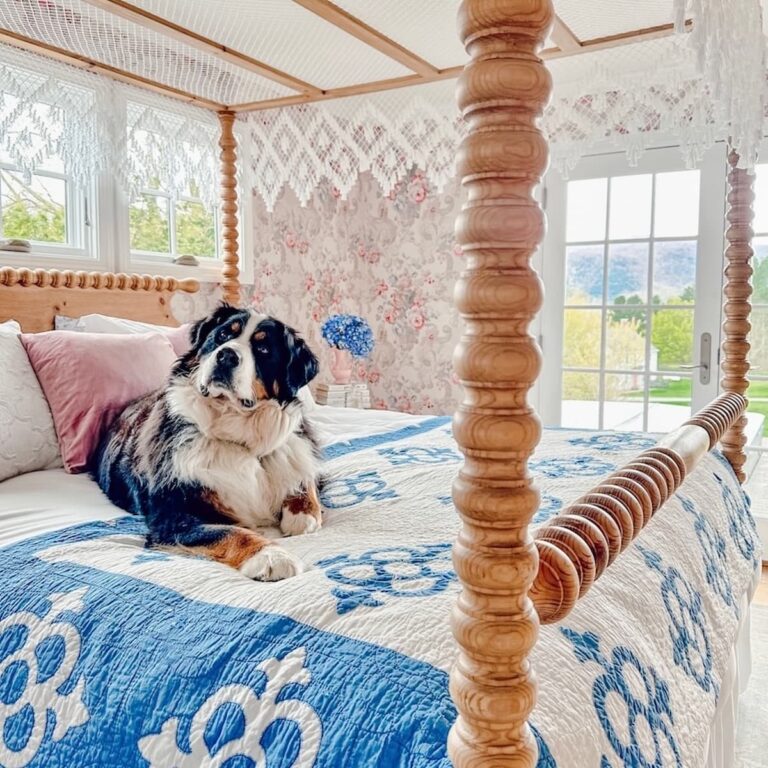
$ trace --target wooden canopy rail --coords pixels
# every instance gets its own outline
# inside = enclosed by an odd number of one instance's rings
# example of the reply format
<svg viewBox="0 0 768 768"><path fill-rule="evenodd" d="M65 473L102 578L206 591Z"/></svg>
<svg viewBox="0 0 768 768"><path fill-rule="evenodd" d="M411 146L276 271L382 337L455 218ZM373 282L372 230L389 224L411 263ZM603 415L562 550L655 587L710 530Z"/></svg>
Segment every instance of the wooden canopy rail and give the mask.
<svg viewBox="0 0 768 768"><path fill-rule="evenodd" d="M413 71L411 75L335 88L323 89L165 18L127 0L83 0L89 5L208 54L222 61L293 90L296 94L236 104L222 104L161 82L25 35L13 30L0 28L0 41L51 57L84 69L214 111L248 112L388 90L457 77L464 67L458 66L439 69L328 0L292 0L299 5ZM591 52L673 35L675 26L667 24L637 29L597 38L580 39L556 16L551 36L555 46L542 52L542 58L556 58Z"/></svg>
<svg viewBox="0 0 768 768"><path fill-rule="evenodd" d="M536 543L539 555L539 569L530 594L541 622L547 624L562 620L607 568L639 535L644 527L681 485L700 460L740 418L746 406L746 399L739 393L729 393L721 396L682 427L669 435L653 448L643 452L630 463L608 477L537 532Z"/></svg>

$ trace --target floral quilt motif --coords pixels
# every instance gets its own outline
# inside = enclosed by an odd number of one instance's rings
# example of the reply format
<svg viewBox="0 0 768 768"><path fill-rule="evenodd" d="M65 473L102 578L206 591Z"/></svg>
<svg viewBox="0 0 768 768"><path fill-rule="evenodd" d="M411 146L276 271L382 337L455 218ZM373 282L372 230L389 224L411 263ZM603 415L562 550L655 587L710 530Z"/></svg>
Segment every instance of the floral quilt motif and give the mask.
<svg viewBox="0 0 768 768"><path fill-rule="evenodd" d="M691 587L689 583L674 566L665 567L659 554L638 544L637 548L642 554L648 566L662 576L660 588L662 598L670 623L669 632L672 643L674 661L706 692L712 692L716 699L719 693L719 687L713 678L713 661L709 629L703 612L701 595Z"/></svg>
<svg viewBox="0 0 768 768"><path fill-rule="evenodd" d="M409 548L399 547L370 550L359 555L341 555L320 561L316 564L325 571L327 577L338 584L333 593L337 600L337 610L339 614L344 614L360 606L377 607L394 598L425 597L445 590L456 578L451 561L451 543L442 543Z"/></svg>
<svg viewBox="0 0 768 768"><path fill-rule="evenodd" d="M606 432L592 435L571 437L568 441L570 445L589 448L601 452L611 452L633 448L640 450L648 449L655 445L655 441L650 438L630 432Z"/></svg>
<svg viewBox="0 0 768 768"><path fill-rule="evenodd" d="M222 768L235 764L263 766L267 764L267 756L262 742L270 726L282 720L295 723L299 733L299 749L293 760L286 764L286 768L312 768L318 753L322 731L320 718L311 706L296 698L296 691L311 681L311 674L304 666L306 649L298 648L281 660L272 657L257 666L266 678L266 686L261 694L249 686L238 684L225 685L208 697L193 716L189 727L191 752L184 751L179 746L180 720L174 717L164 723L160 732L143 737L138 744L142 756L152 768Z"/></svg>
<svg viewBox="0 0 768 768"><path fill-rule="evenodd" d="M397 494L377 471L364 471L344 477L333 479L324 486L321 495L322 504L328 508L335 509L353 506L368 499L379 501L397 498Z"/></svg>
<svg viewBox="0 0 768 768"><path fill-rule="evenodd" d="M70 730L82 725L90 719L84 699L85 679L74 672L81 652L81 638L77 628L66 619L67 613L79 613L83 608L82 600L87 587L67 593L54 593L48 599L48 610L41 616L29 611L20 611L0 620L0 736L0 765L9 768L24 768L34 760L45 740L61 741Z"/></svg>
<svg viewBox="0 0 768 768"><path fill-rule="evenodd" d="M562 632L573 645L576 658L583 663L596 663L602 670L593 685L593 699L597 716L610 745L623 768L636 768L640 766L654 766L658 768L684 768L674 730L674 717L670 704L669 688L652 667L646 666L630 648L616 645L607 656L601 649L599 637L591 632L580 633L563 627ZM609 706L609 698L615 696L624 705L618 710ZM602 756L601 767L612 765L608 757Z"/></svg>

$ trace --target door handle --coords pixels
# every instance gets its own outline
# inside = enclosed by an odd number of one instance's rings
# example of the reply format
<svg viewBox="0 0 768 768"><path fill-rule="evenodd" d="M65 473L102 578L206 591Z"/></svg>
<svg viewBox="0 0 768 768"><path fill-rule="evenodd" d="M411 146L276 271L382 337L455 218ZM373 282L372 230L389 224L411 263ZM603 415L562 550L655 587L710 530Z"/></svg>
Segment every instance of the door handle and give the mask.
<svg viewBox="0 0 768 768"><path fill-rule="evenodd" d="M679 368L686 370L700 369L699 379L701 384L706 385L710 383L711 375L711 348L712 338L710 333L703 333L701 337L700 346L700 353L699 358L701 363L693 365L683 365Z"/></svg>

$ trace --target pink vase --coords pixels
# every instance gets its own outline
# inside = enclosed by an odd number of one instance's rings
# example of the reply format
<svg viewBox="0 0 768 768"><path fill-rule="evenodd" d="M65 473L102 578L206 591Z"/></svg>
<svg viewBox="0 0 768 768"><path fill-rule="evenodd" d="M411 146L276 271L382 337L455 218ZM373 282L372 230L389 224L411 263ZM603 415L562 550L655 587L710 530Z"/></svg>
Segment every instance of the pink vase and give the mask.
<svg viewBox="0 0 768 768"><path fill-rule="evenodd" d="M351 380L353 371L351 354L348 350L340 349L333 347L331 350L331 361L330 370L335 384L348 384Z"/></svg>

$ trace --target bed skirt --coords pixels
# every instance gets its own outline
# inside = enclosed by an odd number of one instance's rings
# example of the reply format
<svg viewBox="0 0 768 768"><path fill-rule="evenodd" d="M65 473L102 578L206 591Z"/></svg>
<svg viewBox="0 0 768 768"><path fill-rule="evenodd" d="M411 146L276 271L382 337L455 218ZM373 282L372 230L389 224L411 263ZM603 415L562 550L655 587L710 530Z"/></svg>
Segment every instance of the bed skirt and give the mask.
<svg viewBox="0 0 768 768"><path fill-rule="evenodd" d="M752 662L750 631L751 627L751 616L750 603L761 577L761 564L749 591L742 596L740 607L740 621L736 638L732 649L727 672L722 684L722 690L710 731L709 752L705 768L734 768L738 722L739 697L744 693L748 685Z"/></svg>

